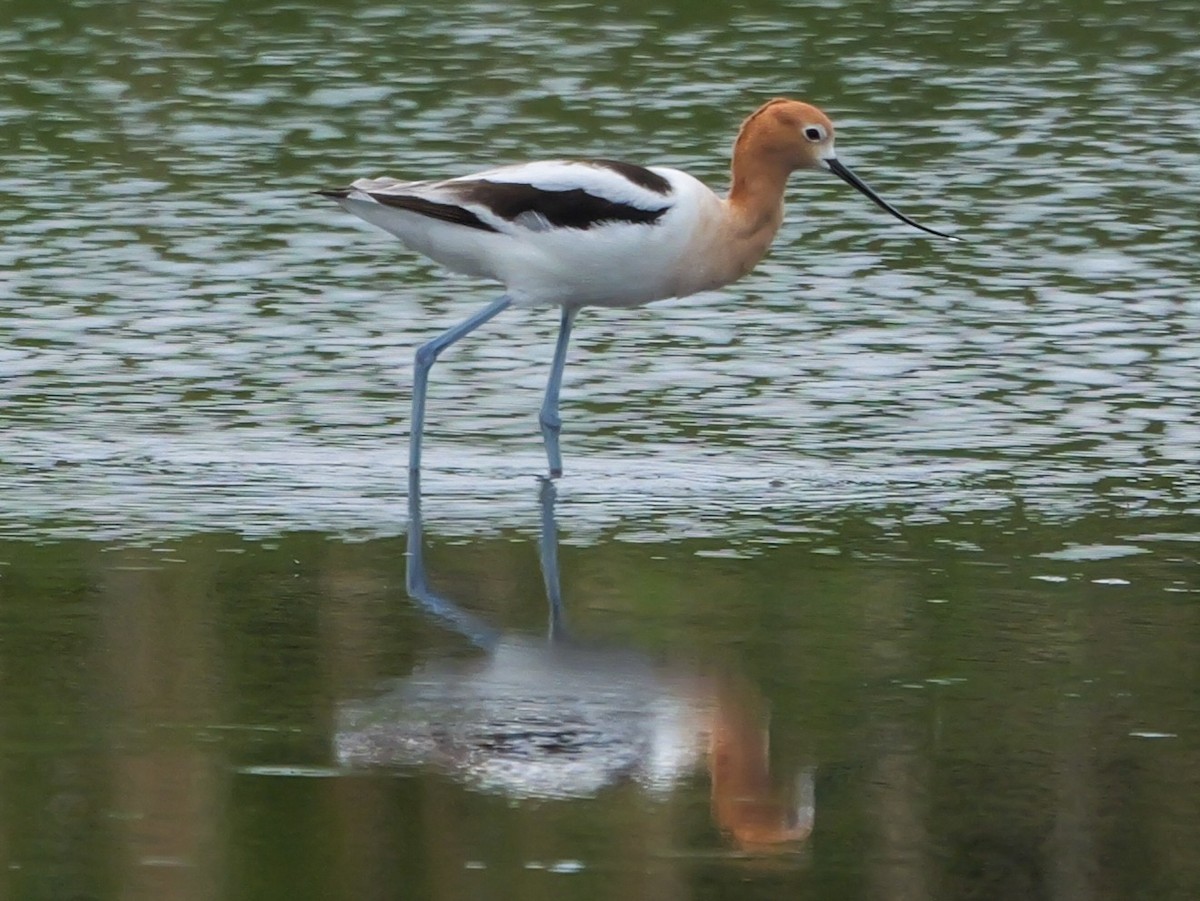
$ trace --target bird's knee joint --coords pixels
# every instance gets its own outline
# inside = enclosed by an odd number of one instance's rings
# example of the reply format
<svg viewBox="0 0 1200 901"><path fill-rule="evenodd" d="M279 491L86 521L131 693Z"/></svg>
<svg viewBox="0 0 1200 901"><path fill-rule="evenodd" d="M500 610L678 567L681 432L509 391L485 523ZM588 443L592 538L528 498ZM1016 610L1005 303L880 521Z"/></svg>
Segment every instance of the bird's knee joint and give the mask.
<svg viewBox="0 0 1200 901"><path fill-rule="evenodd" d="M421 346L417 351L415 357L415 364L418 369L422 369L430 367L436 360L440 351L439 347L432 343Z"/></svg>
<svg viewBox="0 0 1200 901"><path fill-rule="evenodd" d="M552 413L542 412L539 416L540 423L543 428L556 434L560 432L562 421L560 416L556 413Z"/></svg>

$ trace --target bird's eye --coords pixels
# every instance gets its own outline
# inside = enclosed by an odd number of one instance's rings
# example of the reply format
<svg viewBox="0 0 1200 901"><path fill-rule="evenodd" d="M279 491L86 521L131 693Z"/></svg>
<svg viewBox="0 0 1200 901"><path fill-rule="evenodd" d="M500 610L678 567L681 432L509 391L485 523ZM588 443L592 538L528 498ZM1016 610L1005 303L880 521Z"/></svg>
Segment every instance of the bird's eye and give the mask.
<svg viewBox="0 0 1200 901"><path fill-rule="evenodd" d="M823 140L825 136L824 129L819 126L809 126L804 129L804 134L807 139L815 142Z"/></svg>

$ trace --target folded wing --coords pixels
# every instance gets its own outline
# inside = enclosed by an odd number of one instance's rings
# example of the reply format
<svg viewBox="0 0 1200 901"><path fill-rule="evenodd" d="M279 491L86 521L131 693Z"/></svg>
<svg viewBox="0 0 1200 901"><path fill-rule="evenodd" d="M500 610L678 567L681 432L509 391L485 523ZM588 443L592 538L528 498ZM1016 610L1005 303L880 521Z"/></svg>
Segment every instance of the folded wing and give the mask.
<svg viewBox="0 0 1200 901"><path fill-rule="evenodd" d="M349 187L320 192L341 200L364 201L477 230L513 234L521 231L544 232L560 229L589 230L611 225L655 225L676 202L671 181L651 169L607 160L579 160L575 161L546 161L499 168L463 177L433 182L404 182L389 178L359 179Z"/></svg>

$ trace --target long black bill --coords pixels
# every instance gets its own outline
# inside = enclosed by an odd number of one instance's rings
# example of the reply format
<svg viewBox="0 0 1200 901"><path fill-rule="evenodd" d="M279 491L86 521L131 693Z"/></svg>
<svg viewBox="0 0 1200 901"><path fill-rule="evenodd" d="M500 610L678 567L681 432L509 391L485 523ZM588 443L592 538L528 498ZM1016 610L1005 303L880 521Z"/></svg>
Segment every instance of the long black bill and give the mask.
<svg viewBox="0 0 1200 901"><path fill-rule="evenodd" d="M902 221L920 230L954 241L960 241L961 239L935 230L918 223L902 213L885 201L871 188L848 168L835 158L831 158L824 161L828 167L833 173L859 191L880 207Z"/></svg>

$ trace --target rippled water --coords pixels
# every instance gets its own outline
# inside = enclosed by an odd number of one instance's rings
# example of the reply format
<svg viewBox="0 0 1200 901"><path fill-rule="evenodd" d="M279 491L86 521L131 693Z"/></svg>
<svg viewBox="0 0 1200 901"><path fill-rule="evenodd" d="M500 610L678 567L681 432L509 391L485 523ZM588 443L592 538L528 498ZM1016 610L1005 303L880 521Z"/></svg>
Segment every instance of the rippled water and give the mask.
<svg viewBox="0 0 1200 901"><path fill-rule="evenodd" d="M1183 807L1200 716L1194 699L1200 491L1200 111L1194 89L1200 21L1193 2L1079 0L1046 9L1013 2L667 4L210 2L76 3L13 3L0 20L0 610L0 653L23 692L6 692L4 761L15 785L50 786L59 802L44 835L75 834L83 855L15 845L10 860L45 898L106 893L80 874L110 846L84 837L135 821L114 797L178 798L129 762L130 748L155 747L150 770L225 791L202 792L196 871L263 898L258 859L295 860L256 831L263 822L292 828L313 859L337 855L320 824L333 816L360 843L422 815L420 855L338 859L368 887L408 865L452 896L475 897L491 844L470 822L588 838L504 852L527 880L590 874L576 894L603 898L611 887L595 868L674 885L676 855L689 879L846 897L1194 897L1200 878L1175 848L1195 845ZM967 240L945 244L907 228L828 175L797 174L778 244L754 274L723 291L630 311L585 311L578 320L563 391L565 473L558 498L566 594L591 631L688 661L653 669L700 710L738 709L743 734L771 720L787 777L817 773L814 841L796 859L748 864L719 842L689 842L710 816L703 785L661 809L619 795L586 810L513 806L420 776L345 775L330 756L333 711L457 652L400 597L410 370L414 348L491 299L494 287L444 274L310 192L360 175L435 176L538 157L590 155L681 167L722 188L738 122L767 97L784 94L818 102L839 124L839 155L900 210ZM536 422L558 315L510 311L458 346L433 370L424 484L435 577L525 641L543 614L530 544L544 528L534 478L546 465ZM601 843L635 820L650 857ZM148 897L182 864L150 848ZM716 649L733 675L693 675ZM239 849L210 857L220 821ZM91 772L110 772L117 788L79 789ZM295 787L307 775L335 776L331 790ZM1079 862L1106 859L1109 889ZM50 747L51 764L28 763L29 747Z"/></svg>
<svg viewBox="0 0 1200 901"><path fill-rule="evenodd" d="M773 255L753 276L723 292L631 312L597 311L581 318L563 395L567 465L608 494L626 493L641 475L697 474L719 482L764 469L805 497L815 468L840 481L886 483L880 497L912 496L917 508L990 507L1006 497L1065 515L1109 501L1161 512L1195 505L1200 438L1200 302L1197 298L1197 110L1182 86L1196 61L1189 6L1098 6L1073 23L959 2L875 19L868 3L815 8L768 4L725 15L535 6L524 29L508 5L465 3L446 10L262 5L250 11L199 3L128 7L109 20L85 3L60 18L28 13L0 33L11 73L5 117L3 285L4 479L23 511L3 518L10 535L32 521L74 521L84 535L99 518L116 532L204 527L177 495L232 501L221 528L249 528L239 498L273 495L271 526L391 531L406 432L410 360L414 347L491 296L488 286L443 276L307 192L362 173L433 174L544 155L601 154L686 167L720 186L736 123L765 96L784 92L821 101L839 122L842 154L903 210L968 238L963 246L931 241L889 219L832 178L796 176L788 219ZM536 412L556 321L550 312L511 312L437 367L431 406L429 466L490 494L508 473L540 470ZM756 505L769 493L766 482L742 485L740 505ZM335 496L299 498L313 481Z"/></svg>

